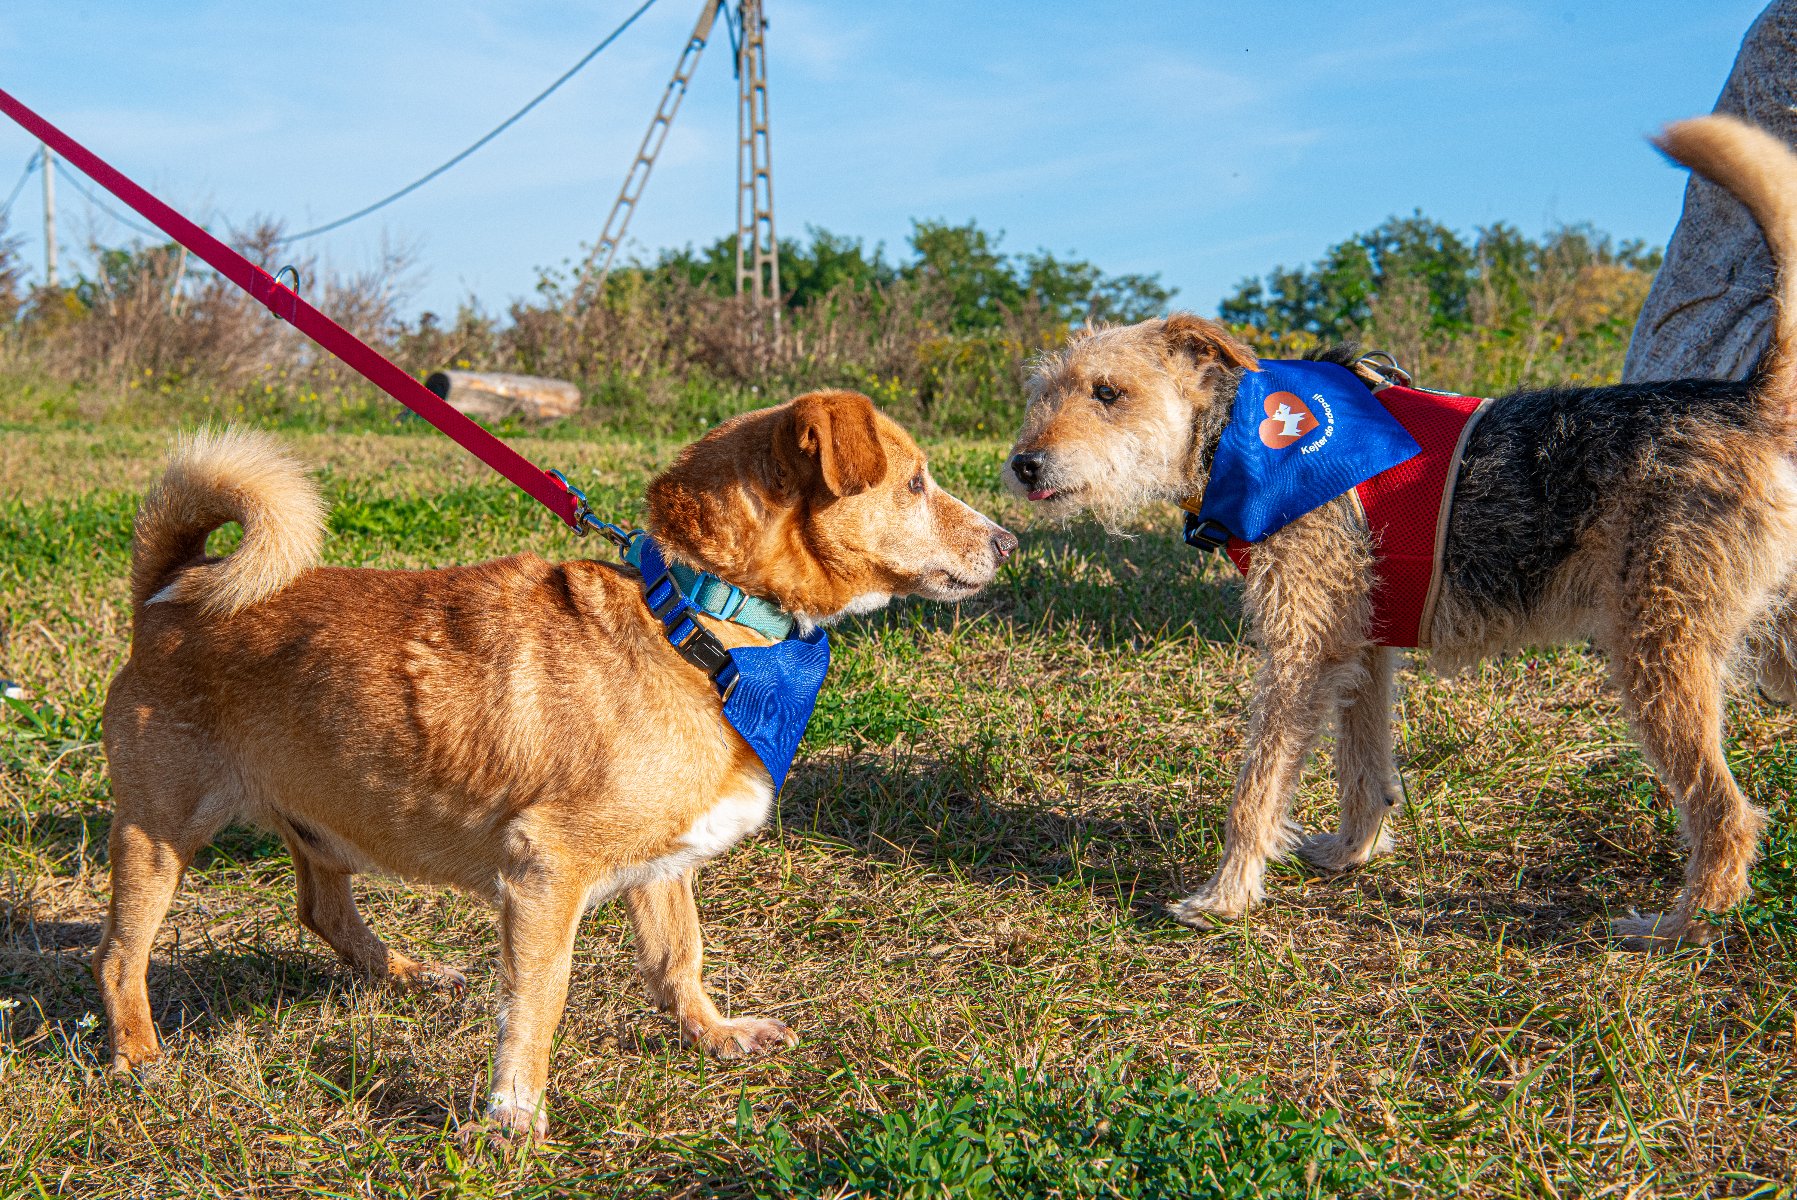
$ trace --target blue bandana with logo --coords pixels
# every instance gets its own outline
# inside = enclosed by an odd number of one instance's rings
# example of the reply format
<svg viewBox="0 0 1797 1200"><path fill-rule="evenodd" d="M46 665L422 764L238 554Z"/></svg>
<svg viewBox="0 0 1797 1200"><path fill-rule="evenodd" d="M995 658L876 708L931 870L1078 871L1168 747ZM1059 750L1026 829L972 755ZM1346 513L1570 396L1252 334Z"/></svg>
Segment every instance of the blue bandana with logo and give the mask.
<svg viewBox="0 0 1797 1200"><path fill-rule="evenodd" d="M1344 366L1326 362L1277 360L1261 362L1261 370L1245 373L1237 391L1230 421L1221 436L1197 518L1187 518L1187 541L1193 541L1193 531L1211 523L1244 542L1253 543L1373 477L1421 453L1420 446L1360 379Z"/></svg>
<svg viewBox="0 0 1797 1200"><path fill-rule="evenodd" d="M727 650L728 660L711 674L713 684L724 701L723 714L727 722L747 742L768 771L776 792L782 785L810 719L830 663L827 631L817 628L802 636L795 632L769 646ZM669 640L685 654L698 626L693 614L704 611L676 583L657 544L644 533L635 537L646 603L668 633Z"/></svg>

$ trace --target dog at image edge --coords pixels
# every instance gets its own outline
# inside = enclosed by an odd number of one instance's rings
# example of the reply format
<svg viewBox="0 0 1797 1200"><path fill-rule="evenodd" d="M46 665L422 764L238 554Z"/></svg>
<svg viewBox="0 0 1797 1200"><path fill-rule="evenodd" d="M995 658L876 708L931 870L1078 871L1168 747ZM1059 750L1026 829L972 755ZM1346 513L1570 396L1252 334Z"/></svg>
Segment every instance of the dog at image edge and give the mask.
<svg viewBox="0 0 1797 1200"><path fill-rule="evenodd" d="M1728 117L1707 117L1670 126L1659 145L1672 157L1727 189L1754 214L1778 262L1775 341L1747 382L1697 380L1518 393L1491 401L1466 439L1443 544L1440 587L1427 640L1433 665L1452 671L1503 651L1591 639L1604 655L1638 737L1680 810L1689 856L1684 887L1670 914L1618 919L1613 927L1631 948L1664 948L1716 936L1699 914L1724 911L1743 898L1767 814L1748 803L1730 773L1721 743L1725 688L1733 671L1749 677L1772 700L1797 700L1797 155L1766 133ZM1240 773L1225 822L1221 863L1207 884L1171 907L1187 923L1237 918L1263 897L1264 864L1293 850L1323 870L1347 870L1391 849L1389 819L1404 796L1392 756L1391 681L1397 654L1369 638L1376 551L1351 496L1342 495L1255 542L1247 576L1247 612L1261 653ZM1005 473L1008 487L1059 518L1088 510L1113 525L1148 501L1190 502L1203 491L1241 379L1258 364L1251 350L1212 321L1181 315L1087 333L1037 364L1024 423ZM1302 763L1333 720L1340 828L1306 838L1288 815ZM1322 356L1353 367L1354 352Z"/></svg>
<svg viewBox="0 0 1797 1200"><path fill-rule="evenodd" d="M498 909L503 1002L487 1117L500 1135L542 1135L551 1040L566 999L575 934L587 907L621 896L635 932L640 972L653 1003L676 1019L684 1038L723 1058L765 1052L797 1040L779 1020L723 1017L704 990L692 870L763 824L774 794L769 770L727 722L712 681L671 646L632 569L587 560L553 564L531 555L425 572L315 567L325 508L304 471L265 436L229 430L186 439L137 515L131 577L134 623L131 657L110 687L103 722L114 800L111 908L94 965L110 1027L113 1068L125 1071L160 1055L145 983L150 947L187 863L226 823L243 819L277 831L292 852L300 920L361 972L407 985L461 987L459 973L391 951L357 913L350 876L371 869L474 893ZM775 603L805 628L910 595L955 602L980 590L1017 544L1011 535L937 486L913 440L857 393L828 391L732 419L687 448L648 488L648 528L667 555ZM699 618L727 649L771 644L744 624ZM205 556L207 533L234 520L244 529L241 545L223 559Z"/></svg>

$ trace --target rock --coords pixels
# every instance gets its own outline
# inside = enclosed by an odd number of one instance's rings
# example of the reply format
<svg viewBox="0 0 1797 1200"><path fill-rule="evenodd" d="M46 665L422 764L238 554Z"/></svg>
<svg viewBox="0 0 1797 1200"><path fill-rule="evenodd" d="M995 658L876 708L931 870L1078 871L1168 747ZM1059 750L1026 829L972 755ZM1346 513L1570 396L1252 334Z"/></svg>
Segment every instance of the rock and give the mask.
<svg viewBox="0 0 1797 1200"><path fill-rule="evenodd" d="M1695 378L1745 379L1759 361L1771 338L1775 309L1775 269L1767 243L1748 211L1721 187L1693 174L1687 184L1683 212L1635 327L1621 376L1624 383ZM1797 145L1797 70L1791 49L1797 45L1797 0L1773 0L1758 17L1745 38L1714 111L1743 118L1791 145Z"/></svg>

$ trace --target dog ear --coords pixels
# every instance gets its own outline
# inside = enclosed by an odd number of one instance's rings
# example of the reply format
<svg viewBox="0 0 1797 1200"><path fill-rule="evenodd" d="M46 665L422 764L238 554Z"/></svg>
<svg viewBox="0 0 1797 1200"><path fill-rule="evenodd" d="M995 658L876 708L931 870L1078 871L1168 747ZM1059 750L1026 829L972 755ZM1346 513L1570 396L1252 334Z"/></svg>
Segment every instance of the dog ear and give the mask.
<svg viewBox="0 0 1797 1200"><path fill-rule="evenodd" d="M848 496L864 490L882 478L888 462L879 439L873 404L866 396L848 390L809 393L791 401L789 425L778 448L814 462L825 487L833 496Z"/></svg>
<svg viewBox="0 0 1797 1200"><path fill-rule="evenodd" d="M1258 369L1258 360L1251 350L1219 323L1187 313L1175 313L1166 318L1162 333L1163 341L1170 352L1189 358L1198 366L1213 363L1250 370Z"/></svg>

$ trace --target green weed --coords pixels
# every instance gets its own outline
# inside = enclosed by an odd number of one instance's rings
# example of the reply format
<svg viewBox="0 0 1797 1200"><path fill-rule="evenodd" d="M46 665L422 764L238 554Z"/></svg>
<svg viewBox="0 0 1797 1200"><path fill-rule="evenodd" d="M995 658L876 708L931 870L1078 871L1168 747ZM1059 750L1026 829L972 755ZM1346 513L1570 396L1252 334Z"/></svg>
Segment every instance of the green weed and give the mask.
<svg viewBox="0 0 1797 1200"><path fill-rule="evenodd" d="M922 1098L906 1098L880 1114L851 1114L819 1139L807 1140L776 1118L757 1130L747 1096L740 1103L734 1139L702 1142L693 1150L711 1194L771 1200L860 1196L902 1200L1012 1200L1019 1197L1134 1197L1143 1200L1177 1200L1198 1195L1233 1200L1271 1196L1326 1197L1414 1193L1421 1179L1440 1189L1442 1163L1432 1158L1422 1176L1396 1161L1390 1145L1356 1139L1332 1110L1311 1116L1265 1097L1262 1082L1225 1078L1214 1088L1199 1088L1169 1069L1132 1071L1126 1060L1092 1065L1081 1075L1046 1076L1025 1069L938 1080Z"/></svg>

